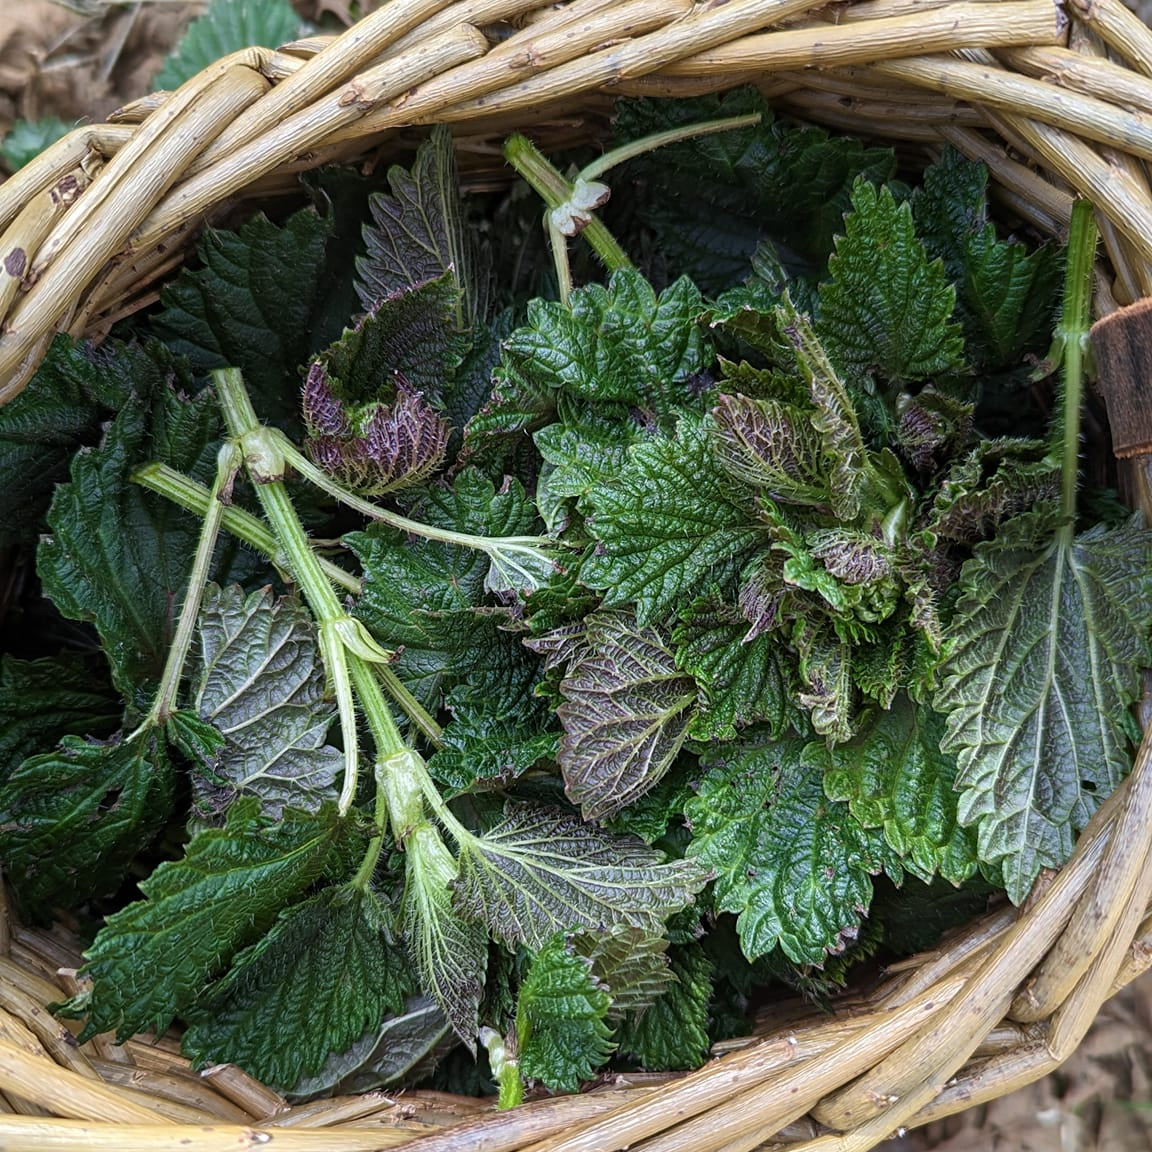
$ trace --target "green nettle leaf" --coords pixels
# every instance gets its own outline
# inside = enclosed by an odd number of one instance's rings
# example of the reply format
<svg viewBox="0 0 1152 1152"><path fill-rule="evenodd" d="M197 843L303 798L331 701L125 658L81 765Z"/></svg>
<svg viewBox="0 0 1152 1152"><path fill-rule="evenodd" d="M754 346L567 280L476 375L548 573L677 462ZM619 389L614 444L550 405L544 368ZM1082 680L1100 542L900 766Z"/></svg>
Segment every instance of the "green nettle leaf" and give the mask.
<svg viewBox="0 0 1152 1152"><path fill-rule="evenodd" d="M710 1045L708 1032L709 1006L712 996L713 963L698 944L673 948L670 954L671 972L676 979L650 1007L629 1015L617 1030L616 1039L620 1053L635 1060L642 1068L651 1071L689 1070L699 1067L706 1059Z"/></svg>
<svg viewBox="0 0 1152 1152"><path fill-rule="evenodd" d="M609 1029L605 1021L611 999L592 974L590 960L573 952L562 936L556 937L539 950L518 993L516 1024L521 1074L529 1080L539 1080L552 1090L576 1092L582 1081L591 1078L612 1052Z"/></svg>
<svg viewBox="0 0 1152 1152"><path fill-rule="evenodd" d="M76 657L25 661L6 655L0 658L0 786L13 773L25 758L52 748L61 738L70 733L82 732L90 736L103 736L115 730L120 721L120 704L106 679L90 664Z"/></svg>
<svg viewBox="0 0 1152 1152"><path fill-rule="evenodd" d="M752 961L778 947L795 963L818 964L854 939L873 896L870 874L898 868L879 834L863 829L846 806L827 800L818 775L803 765L805 740L794 740L760 748L753 747L712 754L705 762L707 771L685 810L693 835L687 856L714 873L716 910L738 913L738 932L745 955Z"/></svg>
<svg viewBox="0 0 1152 1152"><path fill-rule="evenodd" d="M456 159L450 130L436 125L427 141L420 145L411 172L397 165L387 171L391 194L374 193L369 200L372 222L363 228L367 252L356 261L358 299L368 312L392 293L448 276L458 285L454 314L456 328L474 325L483 319L487 301L486 285L477 282L477 256L464 226Z"/></svg>
<svg viewBox="0 0 1152 1152"><path fill-rule="evenodd" d="M949 146L938 161L925 170L923 185L913 193L912 210L918 233L930 255L941 257L948 275L958 290L958 313L964 324L970 351L983 368L997 369L1016 365L1027 351L1043 351L1050 339L1055 299L1061 276L1061 249L1048 244L1032 251L1018 241L998 239L995 226L989 221L987 196L988 174L986 166L968 160Z"/></svg>
<svg viewBox="0 0 1152 1152"><path fill-rule="evenodd" d="M499 619L473 610L482 607L492 586L492 563L484 553L444 542L410 538L381 524L364 531L345 534L343 540L356 554L364 567L365 584L355 612L384 646L400 650L394 668L403 681L424 703L438 709L443 685L480 668L496 666L513 675L511 651L519 648L498 627ZM515 536L529 534L537 527L536 512L519 481L512 479L497 492L491 481L473 468L457 473L452 489L434 487L410 514L428 525L476 535Z"/></svg>
<svg viewBox="0 0 1152 1152"><path fill-rule="evenodd" d="M888 711L876 711L853 741L832 748L821 742L808 745L804 760L823 774L825 792L829 799L848 802L853 816L866 828L882 828L887 841L910 873L926 883L937 873L957 886L973 875L977 867L975 834L958 823L955 756L939 751L944 731L944 717L926 707L918 707L901 693Z"/></svg>
<svg viewBox="0 0 1152 1152"><path fill-rule="evenodd" d="M332 887L282 912L276 923L259 942L237 955L229 972L200 998L191 1013L181 1047L197 1067L209 1063L235 1063L267 1084L291 1090L301 1078L317 1074L330 1053L343 1052L368 1029L376 1029L386 1014L400 1012L412 988L407 960L391 940L389 913L376 894L351 887Z"/></svg>
<svg viewBox="0 0 1152 1152"><path fill-rule="evenodd" d="M504 345L506 367L530 384L590 400L653 405L661 413L691 400L690 380L710 362L710 352L697 321L705 307L698 288L684 277L657 295L645 279L633 270L614 271L607 287L593 283L573 292L568 305L537 299L529 302L527 323L516 330Z"/></svg>
<svg viewBox="0 0 1152 1152"><path fill-rule="evenodd" d="M205 456L215 436L216 418L210 393L184 403L169 393L162 393L150 424L143 404L127 404L109 428L101 448L81 450L72 460L71 483L58 486L47 518L52 534L41 539L36 564L46 593L65 617L94 622L109 661L117 690L130 699L138 686L160 675L198 536L197 518L130 482L131 469L148 453L172 463Z"/></svg>
<svg viewBox="0 0 1152 1152"><path fill-rule="evenodd" d="M250 46L274 48L293 40L301 34L301 23L288 0L245 0L244 4L230 0L213 0L207 10L191 23L153 81L154 86L163 89L174 89L223 57Z"/></svg>
<svg viewBox="0 0 1152 1152"><path fill-rule="evenodd" d="M286 805L314 811L324 799L335 799L335 780L344 763L341 751L325 742L334 713L326 695L325 672L319 660L314 627L305 608L294 598L275 599L269 587L246 595L243 588L208 586L198 621L202 664L195 691L195 709L202 720L213 724L225 738L210 772L193 776L194 797L202 809L219 812L241 793L258 795L266 815L280 817Z"/></svg>
<svg viewBox="0 0 1152 1152"><path fill-rule="evenodd" d="M745 500L713 455L710 434L703 422L687 417L681 420L675 437L657 436L632 448L630 461L613 483L591 489L585 500L592 513L588 526L599 545L583 566L580 577L588 587L605 590L604 605L610 607L635 603L638 622L647 626L705 585L732 577L764 536Z"/></svg>
<svg viewBox="0 0 1152 1152"><path fill-rule="evenodd" d="M1003 525L996 541L980 545L962 572L957 610L945 635L950 650L935 703L948 717L943 749L957 753L960 821L978 827L980 859L1001 864L1008 894L1016 904L1024 900L1041 869L1064 864L1077 833L1131 767L1127 710L1139 694L1139 672L1152 658L1148 637L1152 613L1152 535L1132 524L1109 531L1100 526L1074 539L1069 527L1048 536L1050 520L1037 512Z"/></svg>
<svg viewBox="0 0 1152 1152"><path fill-rule="evenodd" d="M974 406L929 385L914 396L904 392L897 399L898 422L895 434L901 453L920 473L933 473L972 441Z"/></svg>
<svg viewBox="0 0 1152 1152"><path fill-rule="evenodd" d="M909 204L897 204L890 191L859 180L852 191L852 212L844 218L845 235L838 238L829 265L830 278L820 285L820 330L840 364L859 371L875 370L887 381L917 380L962 368L964 355L961 326L951 319L955 304L955 290L949 283L941 260L931 261L916 236Z"/></svg>
<svg viewBox="0 0 1152 1152"><path fill-rule="evenodd" d="M497 938L539 949L555 932L581 929L600 930L621 923L660 933L664 919L688 904L706 879L695 866L681 860L662 861L661 855L633 837L606 834L561 811L534 804L508 805L504 822L481 837L472 836L460 845L459 877L455 886L455 905L462 915L483 921Z"/></svg>
<svg viewBox="0 0 1152 1152"><path fill-rule="evenodd" d="M0 155L6 162L11 172L16 172L38 156L42 152L69 132L74 126L57 117L45 117L37 120L17 119L0 142Z"/></svg>
<svg viewBox="0 0 1152 1152"><path fill-rule="evenodd" d="M474 1047L478 1026L478 1010L483 995L488 956L488 937L483 927L461 918L454 907L452 887L457 881L459 867L433 827L426 825L417 830L405 846L406 882L402 908L404 938L421 987L437 1001L461 1041Z"/></svg>
<svg viewBox="0 0 1152 1152"><path fill-rule="evenodd" d="M164 309L153 321L154 329L175 353L185 355L199 372L229 366L240 368L261 417L290 427L298 418L298 397L293 389L285 389L285 381L294 378L297 369L328 343L328 333L314 330L324 301L332 290L331 276L325 265L325 250L335 225L309 207L294 214L280 228L260 214L234 232L208 229L198 249L203 268L184 271L161 292Z"/></svg>
<svg viewBox="0 0 1152 1152"><path fill-rule="evenodd" d="M691 674L699 684L704 702L687 730L690 737L699 740L727 740L736 738L739 728L765 722L774 736L780 736L791 724L791 687L780 657L778 642L768 634L751 635L753 630L739 609L713 597L703 597L692 603L674 633L677 667Z"/></svg>
<svg viewBox="0 0 1152 1152"><path fill-rule="evenodd" d="M311 816L291 810L275 823L260 817L257 801L246 799L233 805L225 828L202 831L189 842L183 859L163 862L139 887L146 897L109 916L86 955L85 973L93 982L91 990L68 1003L69 1011L88 1014L82 1038L112 1031L120 1042L137 1032L150 1030L158 1034L194 1004L210 980L222 972L235 952L258 937L271 925L280 910L321 875L332 847L336 824L334 804Z"/></svg>
<svg viewBox="0 0 1152 1152"><path fill-rule="evenodd" d="M697 692L693 680L678 671L673 653L656 630L639 626L629 612L600 612L586 618L584 640L571 661L559 690L563 701L556 712L565 733L558 756L569 798L580 807L586 819L601 819L619 811L651 789L659 781L680 751L696 709Z"/></svg>
<svg viewBox="0 0 1152 1152"><path fill-rule="evenodd" d="M56 485L67 480L69 462L78 448L99 442L103 420L122 407L131 395L149 395L163 379L164 365L143 348L112 343L97 350L59 335L29 385L15 399L0 408L0 546L32 539L40 529Z"/></svg>
<svg viewBox="0 0 1152 1152"><path fill-rule="evenodd" d="M23 906L34 914L44 915L55 905L75 906L91 896L108 894L120 884L135 854L148 844L167 821L173 805L174 774L162 732L149 727L129 740L104 743L65 736L58 750L24 760L0 791L0 853Z"/></svg>

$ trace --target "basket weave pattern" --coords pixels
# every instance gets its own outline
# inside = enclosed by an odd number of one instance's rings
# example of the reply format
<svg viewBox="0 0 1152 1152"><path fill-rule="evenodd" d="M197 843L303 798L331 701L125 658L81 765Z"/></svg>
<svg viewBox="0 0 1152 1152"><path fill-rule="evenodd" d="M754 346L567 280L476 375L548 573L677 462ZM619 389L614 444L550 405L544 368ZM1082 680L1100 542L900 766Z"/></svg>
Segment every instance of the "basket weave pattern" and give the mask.
<svg viewBox="0 0 1152 1152"><path fill-rule="evenodd" d="M1152 33L1116 0L1074 0L1068 12L1048 0L870 0L821 8L810 0L576 0L556 8L531 0L392 0L342 35L229 55L173 93L160 93L121 110L110 123L77 129L0 187L0 403L15 396L30 378L56 331L101 338L118 319L151 303L204 224L240 200L291 191L300 172L325 163L375 157L403 129L440 122L453 125L461 149L481 157L514 127L569 141L616 95L691 95L754 82L778 105L809 120L930 148L946 142L989 165L1004 207L1044 233L1059 234L1079 193L1095 203L1110 265L1097 293L1100 313L1152 294ZM1007 1093L1049 1072L1073 1052L1105 999L1152 964L1152 739L1145 739L1132 776L1096 815L1064 870L1042 880L1027 907L996 912L829 1015L778 1022L688 1077L632 1077L626 1085L495 1114L487 1103L430 1093L343 1098L288 1108L281 1098L232 1067L195 1077L170 1040L77 1044L44 1006L74 992L80 958L64 936L23 929L0 913L0 1146L6 1148L213 1149L264 1146L353 1152L410 1143L421 1152L615 1152L745 1152L762 1145L799 1152L864 1152L901 1127L919 1125ZM481 30L507 21L518 30L497 42Z"/></svg>

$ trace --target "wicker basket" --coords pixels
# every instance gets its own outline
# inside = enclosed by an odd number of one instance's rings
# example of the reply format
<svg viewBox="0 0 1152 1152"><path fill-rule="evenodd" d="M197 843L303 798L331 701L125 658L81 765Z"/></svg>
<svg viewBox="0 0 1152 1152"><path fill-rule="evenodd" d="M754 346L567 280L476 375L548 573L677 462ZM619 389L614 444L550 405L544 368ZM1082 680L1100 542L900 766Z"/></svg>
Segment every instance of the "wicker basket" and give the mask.
<svg viewBox="0 0 1152 1152"><path fill-rule="evenodd" d="M493 143L514 126L568 141L616 94L687 95L753 82L782 107L811 120L929 148L945 141L989 166L1005 206L1043 232L1060 233L1076 192L1095 202L1110 264L1097 295L1102 314L1152 293L1152 33L1116 0L1075 0L1070 12L1047 0L871 0L822 8L804 0L575 0L557 9L533 0L392 0L342 35L232 54L174 92L140 100L104 124L76 130L0 187L0 403L21 391L57 330L100 338L118 318L153 301L163 278L180 264L203 222L237 200L289 190L302 170L377 153L400 129L439 122L453 125L462 149L497 156ZM425 1152L614 1152L743 1152L759 1146L826 1152L870 1149L889 1135L1003 1095L1049 1072L1073 1052L1105 999L1152 964L1152 744L1146 739L1131 777L1094 818L1065 869L1041 882L1028 906L988 917L829 1014L764 1022L758 1036L684 1077L638 1077L579 1096L543 1101L500 1115L488 1102L420 1092L332 1099L293 1107L234 1067L193 1075L170 1039L141 1038L118 1047L102 1037L80 1047L44 1006L74 991L80 958L65 932L33 932L10 922L0 906L0 1146L8 1150L66 1148L215 1150L261 1146L334 1152L411 1146ZM479 29L508 20L520 30L493 47Z"/></svg>

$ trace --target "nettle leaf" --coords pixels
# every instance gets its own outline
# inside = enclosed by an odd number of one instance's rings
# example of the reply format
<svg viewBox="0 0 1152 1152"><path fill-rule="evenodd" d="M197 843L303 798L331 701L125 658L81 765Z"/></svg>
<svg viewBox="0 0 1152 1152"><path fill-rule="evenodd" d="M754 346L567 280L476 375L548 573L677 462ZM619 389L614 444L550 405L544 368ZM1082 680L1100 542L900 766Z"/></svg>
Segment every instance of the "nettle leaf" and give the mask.
<svg viewBox="0 0 1152 1152"><path fill-rule="evenodd" d="M771 398L757 398L741 395L721 395L712 415L715 422L714 446L718 460L733 477L744 484L764 490L772 499L791 504L822 506L830 504L829 484L822 458L823 447L820 433L814 425L811 412Z"/></svg>
<svg viewBox="0 0 1152 1152"><path fill-rule="evenodd" d="M455 909L452 889L458 878L458 865L435 830L426 824L405 845L406 883L402 906L403 931L408 952L422 988L438 1002L460 1040L474 1047L478 1028L478 1011L483 996L488 957L488 935L481 925L463 919Z"/></svg>
<svg viewBox="0 0 1152 1152"><path fill-rule="evenodd" d="M475 612L486 600L486 586L491 587L492 563L484 553L445 542L409 538L379 523L362 532L348 533L342 538L364 565L364 586L355 611L380 642L399 651L394 668L406 685L426 704L438 709L444 685L483 667L496 667L514 676L520 673L512 654L520 647L499 629L500 618ZM516 536L528 534L537 526L536 511L519 481L511 478L498 492L490 480L473 468L457 473L452 489L434 486L410 513L424 524L475 535Z"/></svg>
<svg viewBox="0 0 1152 1152"><path fill-rule="evenodd" d="M344 1051L331 1053L316 1075L299 1079L288 1096L298 1099L321 1096L361 1094L396 1083L409 1084L423 1080L458 1042L438 1004L427 996L412 996L400 1014L387 1016L378 1027L368 1030Z"/></svg>
<svg viewBox="0 0 1152 1152"><path fill-rule="evenodd" d="M160 675L198 537L197 518L129 481L133 467L149 456L188 470L212 455L218 422L210 392L184 402L166 390L157 399L151 414L143 403L127 404L108 428L103 444L98 449L82 449L71 461L71 483L58 486L47 518L52 534L41 538L36 565L46 593L65 617L92 622L98 631L117 689L128 698L143 684Z"/></svg>
<svg viewBox="0 0 1152 1152"><path fill-rule="evenodd" d="M82 1038L114 1031L119 1042L140 1031L163 1032L175 1017L192 1007L207 983L224 969L235 952L265 932L281 909L320 876L331 850L336 826L335 805L311 816L291 810L275 823L259 816L257 801L245 799L233 805L225 828L201 831L189 842L183 859L162 862L139 887L146 897L109 916L86 955L84 974L92 979L92 989L68 1003L70 1012L88 1014Z"/></svg>
<svg viewBox="0 0 1152 1152"><path fill-rule="evenodd" d="M231 0L212 0L206 11L191 23L153 81L154 86L161 89L174 89L227 55L250 46L274 48L293 40L301 33L301 23L288 0L251 0L238 4Z"/></svg>
<svg viewBox="0 0 1152 1152"><path fill-rule="evenodd" d="M610 993L612 1002L606 1018L611 1022L619 1021L629 1013L639 1014L658 1000L676 979L668 963L668 938L630 925L615 925L610 928L570 935L568 941L571 950L589 960L596 980Z"/></svg>
<svg viewBox="0 0 1152 1152"><path fill-rule="evenodd" d="M1152 613L1152 534L1132 524L1109 531L1100 526L1076 538L1066 527L1049 536L1048 519L1037 512L1004 525L996 541L980 545L963 570L956 613L945 635L950 648L935 705L948 716L943 748L958 755L959 820L978 828L980 859L1001 865L1009 898L1020 904L1042 868L1061 866L1071 852L1074 837L1131 767L1127 709L1139 695L1139 672L1152 658L1148 637Z"/></svg>
<svg viewBox="0 0 1152 1152"><path fill-rule="evenodd" d="M698 944L673 948L670 955L671 972L676 979L650 1007L629 1015L617 1030L616 1040L621 1055L631 1058L647 1071L692 1070L704 1063L710 1047L708 1031L709 1009L713 988L713 963Z"/></svg>
<svg viewBox="0 0 1152 1152"><path fill-rule="evenodd" d="M224 737L223 747L217 752L210 779L200 772L193 776L194 798L203 809L219 811L240 794L256 794L266 815L279 818L287 805L314 811L324 799L334 799L335 781L343 766L343 753L325 742L334 713L326 694L325 673L319 659L315 631L309 614L295 597L276 600L268 587L247 595L240 586L208 586L198 620L202 666L195 689L195 709L201 719L214 725Z"/></svg>
<svg viewBox="0 0 1152 1152"><path fill-rule="evenodd" d="M925 170L923 184L913 194L911 205L918 233L930 255L942 258L946 271L958 291L958 312L965 329L970 352L981 367L992 370L1017 365L1026 352L1045 350L1050 339L1054 306L1061 277L1062 253L1056 245L1045 245L1030 251L1021 241L998 240L995 226L989 221L987 196L988 172L984 165L970 161L949 146L938 161Z"/></svg>
<svg viewBox="0 0 1152 1152"><path fill-rule="evenodd" d="M696 687L691 678L679 673L673 653L656 629L639 626L629 612L600 612L586 618L584 640L571 661L559 690L563 701L556 712L565 733L558 757L569 798L580 807L586 819L601 819L619 811L651 789L659 781L679 753L696 710Z"/></svg>
<svg viewBox="0 0 1152 1152"><path fill-rule="evenodd" d="M235 232L208 230L198 248L203 267L184 271L162 290L163 311L153 320L153 328L176 354L187 356L194 369L204 371L230 366L240 369L261 417L289 427L297 421L297 393L284 387L313 353L326 346L329 334L315 329L325 299L332 291L331 275L325 265L325 251L335 225L309 207L292 215L281 228L259 214Z"/></svg>
<svg viewBox="0 0 1152 1152"><path fill-rule="evenodd" d="M454 324L461 292L450 274L402 288L376 301L372 309L322 354L316 362L337 399L353 403L388 400L395 397L397 376L412 389L439 400L445 379L459 366L469 346Z"/></svg>
<svg viewBox="0 0 1152 1152"><path fill-rule="evenodd" d="M899 870L879 834L862 828L846 806L826 799L818 776L803 765L804 740L794 740L760 748L753 747L710 756L696 796L685 807L693 837L687 856L715 874L714 897L717 910L738 913L737 925L743 952L752 961L778 947L794 963L817 964L855 938L873 896L870 876L886 868Z"/></svg>
<svg viewBox="0 0 1152 1152"><path fill-rule="evenodd" d="M974 405L929 386L914 396L904 393L897 398L897 415L896 440L902 454L920 473L932 473L957 454L972 440Z"/></svg>
<svg viewBox="0 0 1152 1152"><path fill-rule="evenodd" d="M845 235L838 237L829 264L830 278L820 285L820 330L841 365L861 372L875 370L888 381L917 380L961 368L965 362L961 326L951 319L955 304L955 290L949 283L941 260L931 261L916 236L910 206L896 203L889 188L858 181L852 192L852 211L844 220Z"/></svg>
<svg viewBox="0 0 1152 1152"><path fill-rule="evenodd" d="M772 235L799 251L788 251L789 264L803 270L810 259L822 265L849 202L850 189L857 175L882 182L896 174L893 150L868 146L856 139L829 136L824 130L780 120L757 90L747 87L719 95L683 100L620 100L616 108L616 136L626 142L668 129L753 112L762 114L758 125L664 146L631 162L627 170L633 190L628 205L655 234L654 255L676 273L688 272L706 292L721 291L743 275L758 244Z"/></svg>
<svg viewBox="0 0 1152 1152"><path fill-rule="evenodd" d="M591 1078L612 1052L609 1029L605 1021L610 1004L609 993L596 982L589 959L574 953L561 935L540 948L518 993L516 1023L521 1074L528 1080L539 1080L552 1090L578 1092L581 1081Z"/></svg>
<svg viewBox="0 0 1152 1152"><path fill-rule="evenodd" d="M798 667L801 683L798 701L807 710L814 730L834 742L841 742L850 738L854 732L855 704L852 645L837 635L829 620L802 617L793 622L791 638L799 656Z"/></svg>
<svg viewBox="0 0 1152 1152"><path fill-rule="evenodd" d="M860 513L869 471L869 454L861 433L859 420L851 394L830 361L808 318L797 312L790 300L786 299L777 312L777 320L782 335L792 351L797 368L808 384L813 408L809 418L820 439L824 465L828 473L826 483L835 517L841 521L853 521Z"/></svg>
<svg viewBox="0 0 1152 1152"><path fill-rule="evenodd" d="M538 950L556 932L582 929L599 930L622 923L660 933L664 919L689 903L704 882L704 875L683 860L662 861L661 855L633 837L618 837L600 831L563 812L531 803L507 807L504 822L481 837L471 837L460 845L460 873L455 888L455 905L462 915L483 921L494 935L512 945L521 943Z"/></svg>
<svg viewBox="0 0 1152 1152"><path fill-rule="evenodd" d="M367 252L356 261L357 293L364 309L371 312L379 302L398 291L448 276L458 285L453 318L457 329L482 321L488 296L475 271L476 255L464 225L455 152L450 131L439 124L418 150L411 172L396 164L387 171L391 193L373 193L369 202L372 222L363 228Z"/></svg>
<svg viewBox="0 0 1152 1152"><path fill-rule="evenodd" d="M44 915L55 905L75 906L91 896L109 894L120 884L135 854L148 844L167 821L173 806L174 775L163 734L150 726L129 740L104 743L65 736L57 750L27 759L10 776L0 793L0 854L23 906L34 914Z"/></svg>
<svg viewBox="0 0 1152 1152"><path fill-rule="evenodd" d="M710 433L702 422L686 416L679 422L676 437L657 436L634 447L628 464L613 483L591 489L585 500L592 514L588 526L599 545L582 567L581 578L588 587L605 590L604 605L610 607L635 603L638 622L644 626L667 614L678 602L708 583L720 583L733 575L763 537L752 512L712 453Z"/></svg>
<svg viewBox="0 0 1152 1152"><path fill-rule="evenodd" d="M386 1014L400 1012L412 987L406 957L391 941L390 915L377 894L348 886L328 888L283 912L262 940L237 955L229 972L200 998L191 1013L181 1048L197 1068L209 1063L235 1063L270 1086L291 1089L302 1077L317 1074L330 1053L343 1052L368 1029L376 1029Z"/></svg>
<svg viewBox="0 0 1152 1152"><path fill-rule="evenodd" d="M99 442L103 421L124 405L132 395L148 396L165 380L165 365L144 348L111 343L98 350L86 344L75 344L63 335L57 337L37 372L23 392L0 409L0 547L33 539L41 528L56 485L67 480L69 463L78 448Z"/></svg>
<svg viewBox="0 0 1152 1152"><path fill-rule="evenodd" d="M1016 439L995 439L982 441L954 463L938 486L929 515L928 529L937 536L964 544L972 544L992 536L1000 525L1018 515L1043 506L1053 506L1060 496L1060 464L1043 441Z"/></svg>
<svg viewBox="0 0 1152 1152"><path fill-rule="evenodd" d="M690 738L700 740L735 740L740 728L765 722L774 736L781 736L792 722L791 685L781 659L777 640L767 634L756 635L739 609L713 597L702 597L691 604L674 633L677 667L693 675L701 690L702 705L687 730Z"/></svg>
<svg viewBox="0 0 1152 1152"><path fill-rule="evenodd" d="M536 388L542 387L583 399L654 405L660 413L691 401L690 380L707 366L712 356L697 322L705 307L698 289L685 276L657 295L647 281L633 269L614 271L607 286L592 283L573 292L567 305L536 298L529 303L526 324L514 332L504 345L506 368Z"/></svg>
<svg viewBox="0 0 1152 1152"><path fill-rule="evenodd" d="M882 828L887 841L910 873L926 883L937 873L957 886L973 875L978 865L974 833L957 822L956 757L939 750L944 731L944 717L927 707L918 707L901 693L888 711L876 711L853 741L833 747L820 743L809 744L804 760L823 775L825 793L831 800L848 801L853 816L866 828Z"/></svg>
<svg viewBox="0 0 1152 1152"><path fill-rule="evenodd" d="M77 657L46 658L26 661L0 655L0 786L25 758L50 749L66 734L78 732L91 736L103 736L113 731L120 723L121 704L106 677L89 663Z"/></svg>

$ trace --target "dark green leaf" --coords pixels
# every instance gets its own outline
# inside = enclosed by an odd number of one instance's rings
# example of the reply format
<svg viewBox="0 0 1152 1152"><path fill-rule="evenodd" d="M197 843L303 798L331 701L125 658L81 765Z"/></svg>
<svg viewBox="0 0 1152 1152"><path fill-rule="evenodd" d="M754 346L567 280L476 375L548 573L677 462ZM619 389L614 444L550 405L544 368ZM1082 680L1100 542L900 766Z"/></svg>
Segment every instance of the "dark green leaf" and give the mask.
<svg viewBox="0 0 1152 1152"><path fill-rule="evenodd" d="M590 960L572 952L562 936L557 936L537 954L519 991L516 1018L521 1073L528 1080L538 1080L553 1090L575 1092L610 1055L612 1048L605 1019L611 998L592 976Z"/></svg>
<svg viewBox="0 0 1152 1152"><path fill-rule="evenodd" d="M617 1043L621 1054L630 1057L648 1071L689 1070L699 1067L706 1059L710 1045L708 1033L709 1007L712 995L713 963L698 945L673 948L670 955L671 970L676 979L651 1006L628 1017L617 1031Z"/></svg>
<svg viewBox="0 0 1152 1152"><path fill-rule="evenodd" d="M7 780L25 758L52 748L64 735L77 732L90 736L105 736L116 728L121 720L119 702L106 679L89 663L77 658L42 659L30 661L18 660L6 655L0 658L0 784Z"/></svg>
<svg viewBox="0 0 1152 1152"><path fill-rule="evenodd" d="M162 291L163 310L154 321L154 328L174 351L187 356L195 369L202 371L230 366L241 369L260 418L290 426L297 420L298 400L297 369L327 343L327 333L315 330L315 320L332 285L324 263L326 245L335 225L309 208L293 214L281 228L260 214L234 232L208 230L198 250L204 267L185 271Z"/></svg>
<svg viewBox="0 0 1152 1152"><path fill-rule="evenodd" d="M680 421L676 437L658 436L633 447L630 461L613 483L592 489L585 498L592 515L588 525L600 545L582 568L581 579L590 587L605 590L604 605L613 606L634 603L639 624L648 625L709 581L718 583L734 573L762 538L751 513L712 453L710 435L702 422L686 417Z"/></svg>
<svg viewBox="0 0 1152 1152"><path fill-rule="evenodd" d="M58 486L48 517L52 534L41 539L37 566L45 591L65 617L94 622L112 667L114 683L130 699L135 688L160 675L200 529L195 517L129 481L133 467L151 456L185 469L208 455L217 429L213 398L208 392L186 402L165 391L157 400L150 418L144 404L128 404L112 424L100 449L82 449L72 461L70 484Z"/></svg>
<svg viewBox="0 0 1152 1152"><path fill-rule="evenodd" d="M820 742L808 745L805 761L823 774L825 794L832 800L847 801L854 817L866 828L882 828L888 844L900 856L906 869L926 883L937 873L956 885L972 876L977 866L975 835L957 823L956 758L939 750L944 730L944 718L926 706L918 707L901 694L888 711L876 711L853 741L832 748Z"/></svg>
<svg viewBox="0 0 1152 1152"><path fill-rule="evenodd" d="M68 1003L70 1011L88 1014L83 1037L114 1031L120 1041L139 1031L163 1032L174 1018L192 1007L211 978L220 974L236 951L261 935L273 922L278 912L321 874L332 845L335 823L334 805L311 816L290 810L274 824L259 816L256 800L242 800L232 806L226 828L202 831L190 841L182 860L161 863L140 888L146 897L109 916L88 952L84 972L93 982L91 990Z"/></svg>
<svg viewBox="0 0 1152 1152"><path fill-rule="evenodd" d="M826 799L818 775L803 766L804 741L794 740L762 748L750 748L712 756L696 797L689 801L685 811L694 836L687 855L715 874L715 902L718 910L739 913L738 928L744 953L752 960L769 952L778 945L794 963L820 964L827 953L840 951L855 937L873 895L870 876L892 862L879 834L863 830L846 806Z"/></svg>
<svg viewBox="0 0 1152 1152"><path fill-rule="evenodd" d="M955 306L955 290L949 283L941 260L931 261L915 234L910 206L895 201L890 190L859 181L852 191L852 212L844 219L845 234L837 240L829 265L830 278L820 285L820 330L841 365L860 371L876 370L882 378L892 381L918 380L962 367L963 345L960 325L950 319Z"/></svg>
<svg viewBox="0 0 1152 1152"><path fill-rule="evenodd" d="M103 743L66 736L57 750L27 759L12 774L0 792L0 852L23 907L41 917L56 905L75 906L92 895L105 895L117 888L136 853L148 844L169 818L173 802L174 775L162 732L149 726L129 740Z"/></svg>
<svg viewBox="0 0 1152 1152"><path fill-rule="evenodd" d="M208 1063L235 1063L270 1086L291 1089L302 1076L316 1075L330 1053L343 1052L368 1029L375 1030L387 1013L400 1012L412 985L405 957L391 941L389 914L376 894L349 887L330 888L282 912L270 931L256 944L237 955L229 972L201 997L191 1012L181 1048L198 1067Z"/></svg>
<svg viewBox="0 0 1152 1152"><path fill-rule="evenodd" d="M68 133L74 126L57 117L51 116L34 120L16 119L0 142L0 156L7 162L10 172L14 173L29 163L52 144Z"/></svg>

